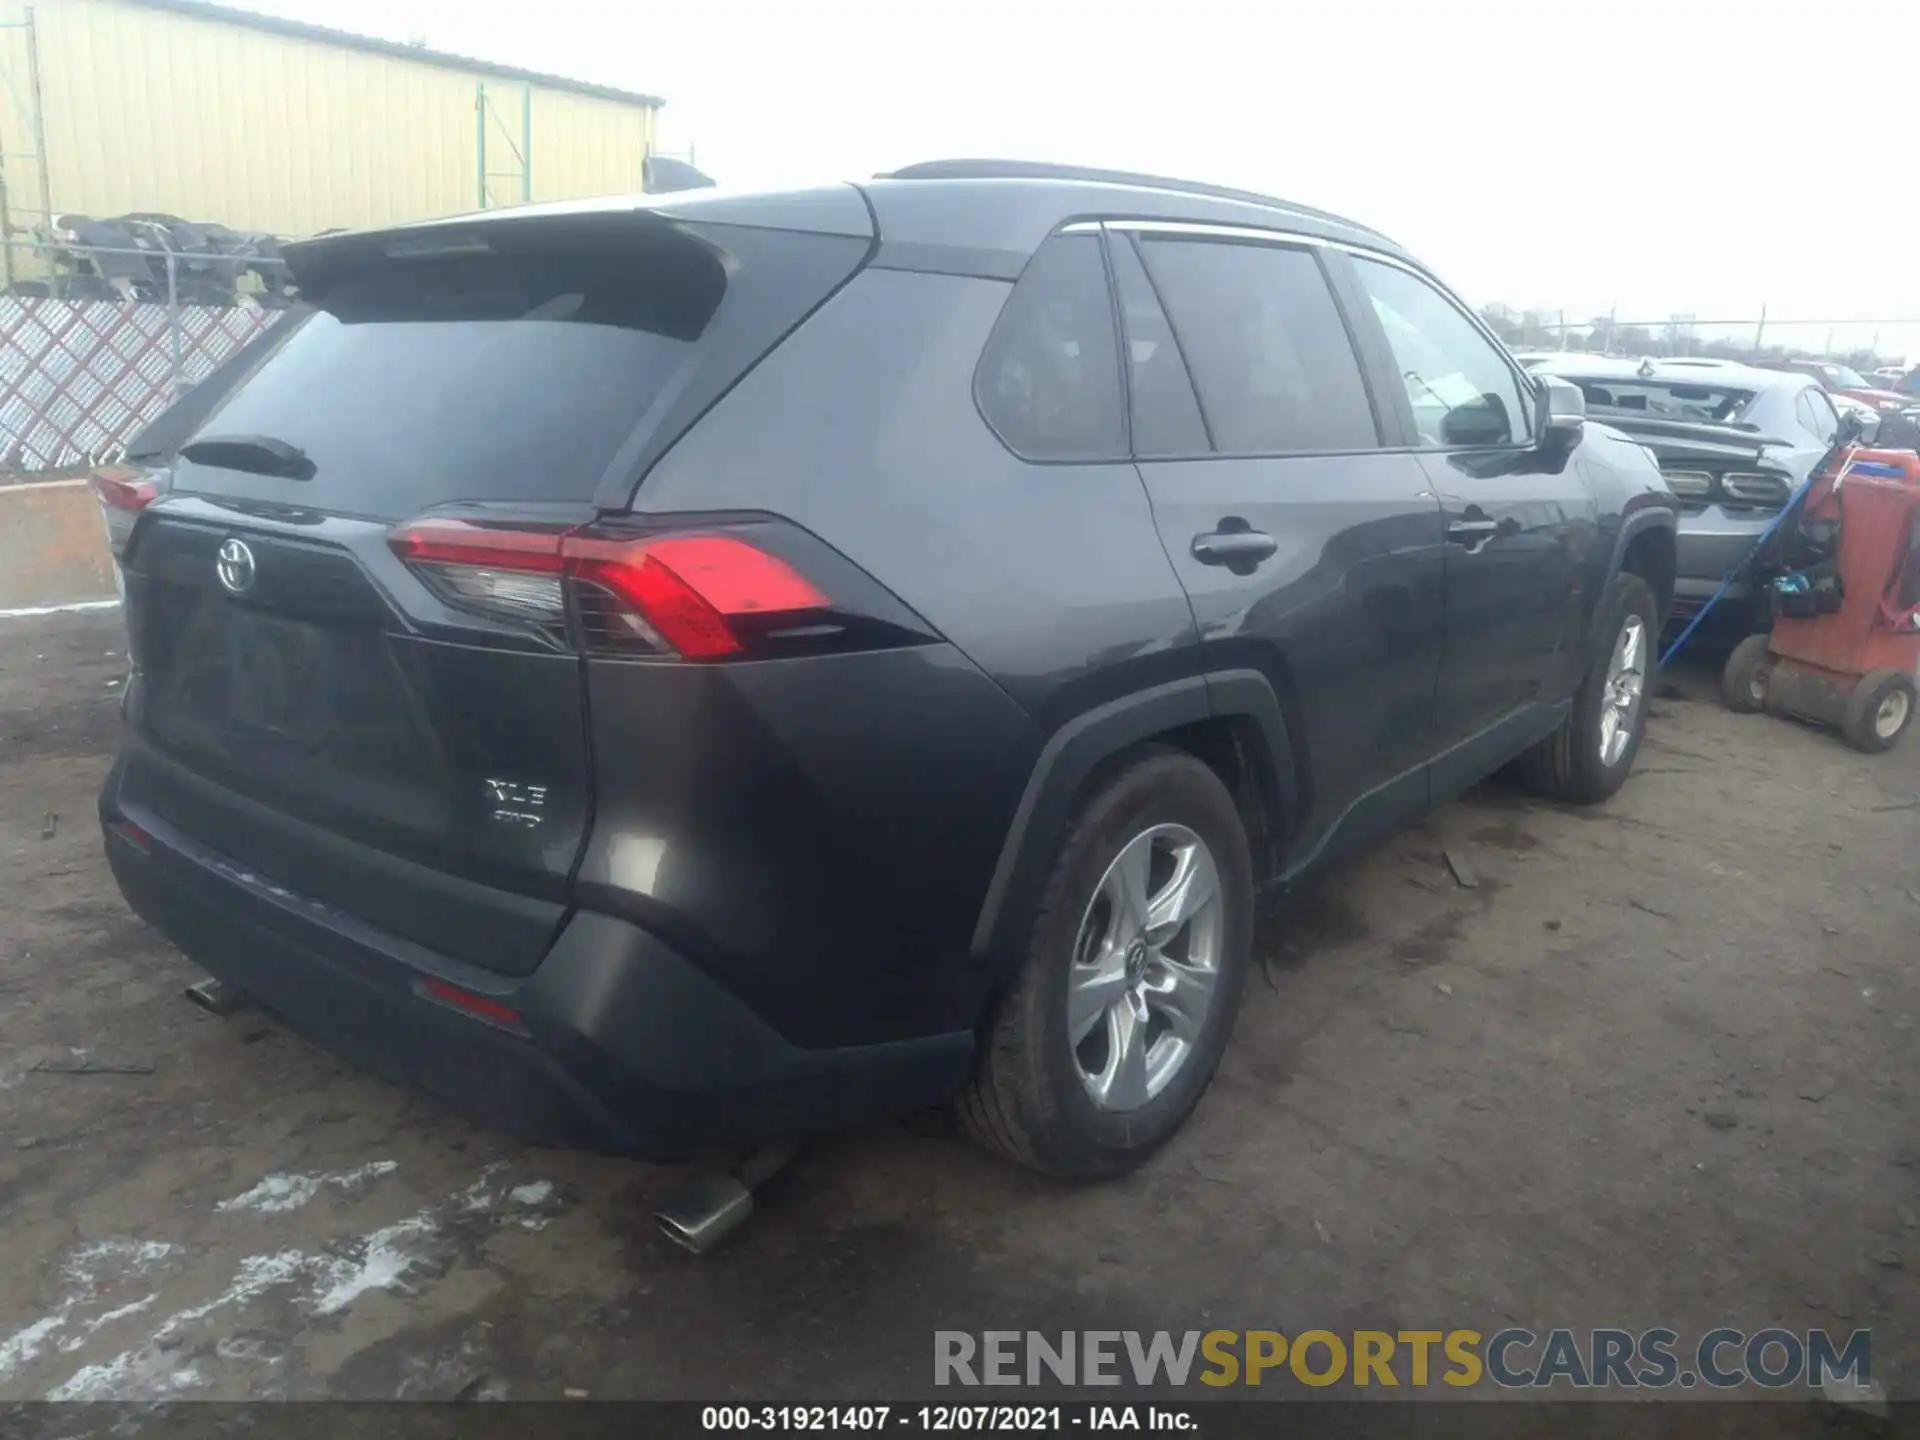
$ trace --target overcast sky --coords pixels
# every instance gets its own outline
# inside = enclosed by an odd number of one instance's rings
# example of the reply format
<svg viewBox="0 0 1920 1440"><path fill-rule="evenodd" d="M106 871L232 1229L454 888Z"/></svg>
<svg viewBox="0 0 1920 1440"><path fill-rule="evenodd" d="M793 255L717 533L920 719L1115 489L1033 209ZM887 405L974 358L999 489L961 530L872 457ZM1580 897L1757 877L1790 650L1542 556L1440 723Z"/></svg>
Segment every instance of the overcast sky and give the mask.
<svg viewBox="0 0 1920 1440"><path fill-rule="evenodd" d="M1807 319L1920 319L1920 194L1910 161L1911 81L1897 68L1847 79L1846 58L1920 57L1920 0L1826 3L1612 0L1599 6L1505 0L1113 1L1109 3L713 0L480 4L459 0L245 0L255 9L664 95L663 140L731 187L862 177L913 160L950 156L1029 157L1173 174L1254 188L1350 215L1395 236L1475 302L1560 307L1576 320L1617 307L1622 321L1691 312L1703 318ZM1887 328L1884 347L1920 346L1920 327ZM1825 326L1792 337L1818 347ZM1835 338L1865 344L1870 325Z"/></svg>

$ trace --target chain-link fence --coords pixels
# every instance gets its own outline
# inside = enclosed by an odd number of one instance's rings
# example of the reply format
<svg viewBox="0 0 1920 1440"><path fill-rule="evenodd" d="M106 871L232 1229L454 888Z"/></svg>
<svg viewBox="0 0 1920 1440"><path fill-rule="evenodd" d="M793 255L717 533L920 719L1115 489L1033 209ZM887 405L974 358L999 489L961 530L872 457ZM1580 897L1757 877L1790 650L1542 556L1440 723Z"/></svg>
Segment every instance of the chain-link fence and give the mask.
<svg viewBox="0 0 1920 1440"><path fill-rule="evenodd" d="M1560 314L1489 307L1481 313L1509 344L1520 349L1573 350L1618 356L1716 358L1763 364L1806 358L1826 360L1849 367L1866 377L1873 371L1903 372L1920 359L1920 319L1904 318L1828 320L1759 315L1743 319L1676 318L1651 320L1602 316L1579 322Z"/></svg>
<svg viewBox="0 0 1920 1440"><path fill-rule="evenodd" d="M60 245L15 240L4 242L7 286L0 294L0 473L20 476L100 463L116 458L141 428L269 324L288 303L285 264L278 259L197 254L151 248Z"/></svg>

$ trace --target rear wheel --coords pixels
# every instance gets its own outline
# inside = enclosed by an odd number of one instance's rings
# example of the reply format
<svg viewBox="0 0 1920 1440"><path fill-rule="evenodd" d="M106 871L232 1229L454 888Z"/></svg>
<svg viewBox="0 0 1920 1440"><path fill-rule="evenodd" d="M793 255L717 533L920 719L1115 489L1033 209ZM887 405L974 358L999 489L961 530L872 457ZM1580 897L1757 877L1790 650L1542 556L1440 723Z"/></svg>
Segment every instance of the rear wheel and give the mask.
<svg viewBox="0 0 1920 1440"><path fill-rule="evenodd" d="M1761 633L1748 636L1731 653L1722 672L1720 685L1723 700L1729 709L1739 713L1756 713L1764 708L1772 662L1768 634Z"/></svg>
<svg viewBox="0 0 1920 1440"><path fill-rule="evenodd" d="M1877 753L1890 749L1913 720L1917 690L1913 678L1895 669L1872 671L1860 680L1848 699L1842 722L1842 734L1849 745L1862 752Z"/></svg>
<svg viewBox="0 0 1920 1440"><path fill-rule="evenodd" d="M1184 1123L1212 1078L1231 1032L1249 959L1254 901L1249 845L1233 799L1211 769L1185 753L1155 750L1119 773L1085 804L1064 841L1034 920L1021 974L995 1009L973 1080L959 1101L960 1119L977 1141L1029 1167L1067 1178L1086 1179L1119 1174L1142 1161Z"/></svg>
<svg viewBox="0 0 1920 1440"><path fill-rule="evenodd" d="M1603 595L1596 624L1601 640L1569 714L1559 728L1522 757L1520 769L1529 786L1548 798L1579 804L1597 803L1614 795L1630 771L1644 732L1648 684L1655 661L1659 609L1653 592L1645 580L1633 573L1616 573Z"/></svg>

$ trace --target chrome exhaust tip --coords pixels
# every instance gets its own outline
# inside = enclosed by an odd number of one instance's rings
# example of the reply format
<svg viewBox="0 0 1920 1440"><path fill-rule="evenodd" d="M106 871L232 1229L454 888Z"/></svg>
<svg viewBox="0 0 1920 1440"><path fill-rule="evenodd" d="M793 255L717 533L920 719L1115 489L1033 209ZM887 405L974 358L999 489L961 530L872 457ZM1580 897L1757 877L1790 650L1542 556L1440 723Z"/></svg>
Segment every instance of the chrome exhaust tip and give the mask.
<svg viewBox="0 0 1920 1440"><path fill-rule="evenodd" d="M692 1254L706 1254L750 1219L754 1206L752 1190L731 1174L710 1171L687 1180L670 1193L656 1211L655 1219L663 1235Z"/></svg>
<svg viewBox="0 0 1920 1440"><path fill-rule="evenodd" d="M247 1007L248 1001L243 993L218 978L211 977L184 988L185 998L216 1016L229 1016Z"/></svg>
<svg viewBox="0 0 1920 1440"><path fill-rule="evenodd" d="M729 1170L706 1169L695 1173L674 1187L656 1209L655 1218L663 1236L694 1255L707 1254L746 1222L754 1212L754 1191L783 1169L797 1153L797 1144L781 1141L748 1154Z"/></svg>

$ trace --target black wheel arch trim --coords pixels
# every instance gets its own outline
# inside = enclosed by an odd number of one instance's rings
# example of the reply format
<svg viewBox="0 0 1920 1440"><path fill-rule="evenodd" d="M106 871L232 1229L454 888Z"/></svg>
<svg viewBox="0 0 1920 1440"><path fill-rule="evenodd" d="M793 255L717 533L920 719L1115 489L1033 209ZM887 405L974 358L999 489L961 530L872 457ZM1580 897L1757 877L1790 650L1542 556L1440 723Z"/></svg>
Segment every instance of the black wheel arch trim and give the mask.
<svg viewBox="0 0 1920 1440"><path fill-rule="evenodd" d="M1649 529L1664 529L1677 534L1677 517L1671 509L1656 506L1645 508L1626 516L1614 541L1611 560L1607 573L1609 579L1620 571L1628 548L1636 536Z"/></svg>
<svg viewBox="0 0 1920 1440"><path fill-rule="evenodd" d="M1284 820L1297 815L1297 789L1289 735L1272 682L1257 670L1234 670L1186 677L1105 702L1062 724L1047 741L1033 767L1005 837L973 934L970 951L975 960L989 959L1000 947L1007 917L1022 913L1044 882L1047 864L1081 787L1098 766L1131 747L1174 729L1212 719L1232 717L1253 721L1264 740L1255 761L1263 766Z"/></svg>
<svg viewBox="0 0 1920 1440"><path fill-rule="evenodd" d="M1614 541L1610 560L1603 582L1609 584L1622 573L1627 550L1636 537L1650 530L1663 529L1677 536L1677 516L1672 509L1653 505L1626 516ZM1594 648L1606 642L1599 632L1604 622L1602 607L1596 603L1590 618L1589 645ZM1663 614L1656 614L1656 625L1664 624L1667 617ZM1588 664L1595 652L1590 648ZM1672 598L1670 594L1667 601L1670 607Z"/></svg>

